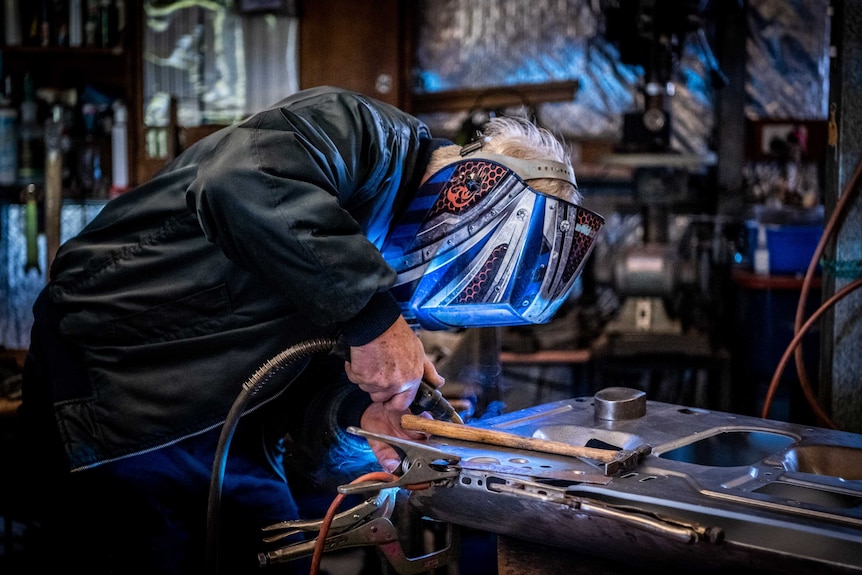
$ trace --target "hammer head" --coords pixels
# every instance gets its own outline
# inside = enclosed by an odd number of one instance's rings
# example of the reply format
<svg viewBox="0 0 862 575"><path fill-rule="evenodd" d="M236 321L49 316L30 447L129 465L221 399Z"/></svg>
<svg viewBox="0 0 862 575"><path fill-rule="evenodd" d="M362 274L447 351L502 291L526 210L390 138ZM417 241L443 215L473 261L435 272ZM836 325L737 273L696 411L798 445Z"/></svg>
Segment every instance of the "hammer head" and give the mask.
<svg viewBox="0 0 862 575"><path fill-rule="evenodd" d="M651 453L651 445L643 444L632 450L622 450L618 451L614 459L604 464L604 474L610 476L636 468L641 458Z"/></svg>

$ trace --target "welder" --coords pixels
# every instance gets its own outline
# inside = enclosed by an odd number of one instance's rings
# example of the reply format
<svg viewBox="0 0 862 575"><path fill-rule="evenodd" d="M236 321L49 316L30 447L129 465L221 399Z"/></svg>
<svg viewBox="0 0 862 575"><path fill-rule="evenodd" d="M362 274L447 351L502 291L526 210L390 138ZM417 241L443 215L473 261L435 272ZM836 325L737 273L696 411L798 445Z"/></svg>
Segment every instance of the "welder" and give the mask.
<svg viewBox="0 0 862 575"><path fill-rule="evenodd" d="M447 327L544 321L567 296L600 223L581 207L568 151L558 139L524 119L495 117L468 149L434 138L423 121L357 93L323 87L300 92L190 146L150 181L112 200L80 234L65 243L56 254L48 283L34 306L35 321L25 368L21 417L29 447L34 502L42 507L46 541L45 567L81 568L90 573L200 573L204 558L207 497L219 432L238 393L255 370L283 350L319 337L344 343L345 355L313 354L269 372L244 411L226 463L221 506L219 562L224 572L256 571L261 526L300 514L284 471L285 439L316 463L392 470L399 460L389 445L348 438L347 425L401 438L422 438L399 427L423 379L435 387L443 383L415 332L416 326Z"/></svg>

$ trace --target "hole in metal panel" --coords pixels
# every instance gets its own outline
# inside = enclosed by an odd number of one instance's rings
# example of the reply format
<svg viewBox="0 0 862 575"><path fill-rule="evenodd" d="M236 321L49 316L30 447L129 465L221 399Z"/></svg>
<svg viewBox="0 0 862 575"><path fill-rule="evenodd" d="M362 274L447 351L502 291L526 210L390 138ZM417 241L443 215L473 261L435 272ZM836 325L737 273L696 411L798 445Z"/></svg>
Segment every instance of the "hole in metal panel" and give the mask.
<svg viewBox="0 0 862 575"><path fill-rule="evenodd" d="M721 467L732 467L754 464L769 456L778 453L793 443L795 439L783 434L759 431L731 431L717 434L699 440L664 453L659 454L660 458L706 466Z"/></svg>

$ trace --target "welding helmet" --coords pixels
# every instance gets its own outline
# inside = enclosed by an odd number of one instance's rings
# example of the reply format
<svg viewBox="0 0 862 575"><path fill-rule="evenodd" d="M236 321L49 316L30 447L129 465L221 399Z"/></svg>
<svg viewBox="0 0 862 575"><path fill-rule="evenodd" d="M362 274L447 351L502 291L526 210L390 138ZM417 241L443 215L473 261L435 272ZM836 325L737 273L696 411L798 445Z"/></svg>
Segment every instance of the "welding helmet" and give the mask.
<svg viewBox="0 0 862 575"><path fill-rule="evenodd" d="M604 221L602 217L574 203L577 187L571 167L557 161L520 159L487 152L462 150L462 159L446 166L432 176L421 186L405 212L396 220L381 249L384 258L397 273L397 280L392 292L401 304L403 316L412 324L427 330L536 324L547 322L569 295ZM564 197L546 195L533 190L527 182L538 178L562 178L575 186L571 193Z"/></svg>

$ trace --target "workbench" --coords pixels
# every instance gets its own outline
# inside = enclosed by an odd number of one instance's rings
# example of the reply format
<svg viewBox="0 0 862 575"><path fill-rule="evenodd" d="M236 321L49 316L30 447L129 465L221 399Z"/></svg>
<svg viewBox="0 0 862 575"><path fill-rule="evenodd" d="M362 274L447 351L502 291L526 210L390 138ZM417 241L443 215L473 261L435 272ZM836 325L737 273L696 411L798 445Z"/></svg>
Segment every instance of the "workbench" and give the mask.
<svg viewBox="0 0 862 575"><path fill-rule="evenodd" d="M497 537L497 575L628 575L634 571L631 565L618 563L607 559L586 555L565 549L557 548L502 535ZM637 569L639 574L655 573L645 565Z"/></svg>
<svg viewBox="0 0 862 575"><path fill-rule="evenodd" d="M647 573L756 573L811 575L862 573L862 511L858 504L862 488L862 435L653 401L638 405L640 391L609 387L592 396L571 398L475 422L471 440L461 429L433 432L423 449L437 449L424 457L449 462L429 488L411 491L408 504L417 515L468 528L483 529L497 535L497 564L501 575L547 575ZM614 469L596 465L596 457L572 457L526 445L538 441L566 444L569 448L606 450L609 455L638 452L638 463ZM513 435L524 443L478 440L480 432ZM419 452L406 469L427 469ZM441 475L455 468L459 476Z"/></svg>

